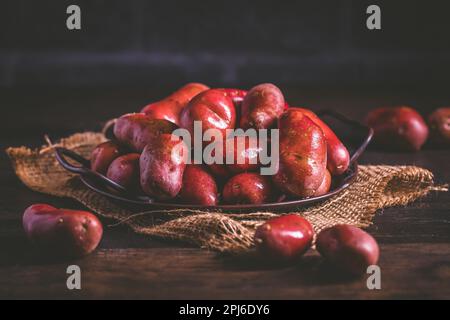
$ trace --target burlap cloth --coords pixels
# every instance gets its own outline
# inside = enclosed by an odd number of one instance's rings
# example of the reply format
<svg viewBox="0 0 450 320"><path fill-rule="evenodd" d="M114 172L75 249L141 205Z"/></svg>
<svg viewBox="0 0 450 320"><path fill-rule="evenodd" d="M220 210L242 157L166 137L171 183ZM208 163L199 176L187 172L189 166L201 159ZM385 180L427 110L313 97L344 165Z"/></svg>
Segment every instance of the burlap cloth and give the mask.
<svg viewBox="0 0 450 320"><path fill-rule="evenodd" d="M174 210L137 212L121 207L107 198L92 191L83 184L78 177L69 173L58 164L51 147L45 146L37 150L32 150L26 147L10 148L6 150L11 160L16 173L22 182L33 190L55 196L73 198L98 214L128 225L137 233L168 239L174 239L188 242L198 246L223 252L237 252L251 248L253 244L253 235L255 227L270 218L287 212L224 213L193 210ZM294 212L307 218L312 224L317 232L326 227L343 223L366 227L370 225L377 209L398 205L404 205L435 190L440 191L446 190L446 187L434 185L432 173L425 169L413 166L360 166L357 181L347 189L334 197L316 206ZM88 158L92 149L99 143L105 140L104 134L89 132L73 135L58 142L57 144L75 151Z"/></svg>

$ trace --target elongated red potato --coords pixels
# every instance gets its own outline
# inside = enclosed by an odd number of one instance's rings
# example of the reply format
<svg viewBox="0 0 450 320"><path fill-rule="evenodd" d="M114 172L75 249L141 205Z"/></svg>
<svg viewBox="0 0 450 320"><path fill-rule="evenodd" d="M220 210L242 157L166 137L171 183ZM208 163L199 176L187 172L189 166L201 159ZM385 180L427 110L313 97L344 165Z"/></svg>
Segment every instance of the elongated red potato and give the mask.
<svg viewBox="0 0 450 320"><path fill-rule="evenodd" d="M325 172L325 174L323 180L319 187L314 194L314 196L320 196L326 194L330 189L332 181L332 178L330 173L327 169Z"/></svg>
<svg viewBox="0 0 450 320"><path fill-rule="evenodd" d="M166 200L175 197L179 192L182 186L182 179L185 168L188 151L186 146L182 140L177 136L170 134L161 134L158 138L151 141L144 149L140 157L140 182L142 190L147 194L159 200Z"/></svg>
<svg viewBox="0 0 450 320"><path fill-rule="evenodd" d="M379 248L375 239L368 233L354 226L348 225L336 225L320 232L317 237L316 246L321 255L342 270L349 273L356 275L362 274L366 272L368 266L377 264L379 256Z"/></svg>
<svg viewBox="0 0 450 320"><path fill-rule="evenodd" d="M290 259L298 257L304 254L311 246L313 239L314 231L311 225L306 219L294 214L289 214L278 217L269 220L262 225L258 227L255 233L255 243L258 249L264 253L276 258L286 259Z"/></svg>
<svg viewBox="0 0 450 320"><path fill-rule="evenodd" d="M166 120L158 119L152 119L144 113L129 113L131 114L126 114L118 118L114 126L114 135L119 142L129 147L132 151L140 153L148 143L157 138L162 134L171 134L177 127L176 125Z"/></svg>
<svg viewBox="0 0 450 320"><path fill-rule="evenodd" d="M44 252L66 257L80 257L88 254L95 250L101 240L103 232L103 228L101 223L96 216L89 212L76 210L60 209L54 207L46 204L35 204L26 209L23 216L23 225L25 232L28 237L38 248Z"/></svg>
<svg viewBox="0 0 450 320"><path fill-rule="evenodd" d="M322 184L326 172L327 154L327 147L325 138L322 130L300 110L291 107L280 116L278 124L280 138L279 143L279 165L278 172L272 178L276 186L285 193L301 198L313 196Z"/></svg>
<svg viewBox="0 0 450 320"><path fill-rule="evenodd" d="M441 107L443 108L436 109L433 113L429 115L428 119L428 123L430 127L431 131L431 141L437 145L450 147L450 107Z"/></svg>
<svg viewBox="0 0 450 320"><path fill-rule="evenodd" d="M418 151L426 141L428 136L428 128L422 116L415 110L410 107L404 106L386 107L377 108L369 112L366 121L369 126L373 128L374 132L374 143L381 148L393 150Z"/></svg>
<svg viewBox="0 0 450 320"><path fill-rule="evenodd" d="M209 87L203 84L199 83L189 83L184 86L173 93L169 96L164 99L157 102L152 103L144 107L141 111L147 114L150 118L155 119L163 119L171 122L179 126L179 116L181 111L190 101L194 97L201 92L205 91L209 89Z"/></svg>
<svg viewBox="0 0 450 320"><path fill-rule="evenodd" d="M139 177L139 162L140 154L136 153L131 153L120 156L113 161L109 167L107 173L107 177L125 188L130 191L135 191L139 190L140 186Z"/></svg>
<svg viewBox="0 0 450 320"><path fill-rule="evenodd" d="M230 204L260 204L269 202L273 199L274 191L270 179L266 176L262 176L256 173L241 173L228 180L223 189L222 195L225 203Z"/></svg>
<svg viewBox="0 0 450 320"><path fill-rule="evenodd" d="M265 129L273 127L276 123L278 118L284 110L285 106L285 102L284 97L280 89L274 85L269 83L261 84L254 87L249 91L242 102L240 123L240 127L246 129L250 128L261 129Z"/></svg>
<svg viewBox="0 0 450 320"><path fill-rule="evenodd" d="M226 137L226 129L234 129L236 117L235 108L232 99L223 90L217 89L210 89L199 94L183 109L180 115L180 126L190 132L192 137L194 133L194 121L200 121L202 125L202 134L208 129L216 129L220 130L222 139Z"/></svg>
<svg viewBox="0 0 450 320"><path fill-rule="evenodd" d="M190 164L186 166L183 176L183 184L179 194L180 198L184 203L211 206L217 205L218 201L218 192L216 183L213 177L200 165Z"/></svg>
<svg viewBox="0 0 450 320"><path fill-rule="evenodd" d="M324 122L312 111L308 109L302 108L297 108L307 115L316 125L317 125L321 128L324 134L327 144L327 167L332 175L339 175L345 172L348 168L350 161L350 156L348 150L340 140L329 126Z"/></svg>
<svg viewBox="0 0 450 320"><path fill-rule="evenodd" d="M91 164L91 170L95 171L102 174L106 174L108 168L112 161L118 157L124 152L123 148L117 143L113 141L107 141L102 143L95 147L91 154L90 160Z"/></svg>

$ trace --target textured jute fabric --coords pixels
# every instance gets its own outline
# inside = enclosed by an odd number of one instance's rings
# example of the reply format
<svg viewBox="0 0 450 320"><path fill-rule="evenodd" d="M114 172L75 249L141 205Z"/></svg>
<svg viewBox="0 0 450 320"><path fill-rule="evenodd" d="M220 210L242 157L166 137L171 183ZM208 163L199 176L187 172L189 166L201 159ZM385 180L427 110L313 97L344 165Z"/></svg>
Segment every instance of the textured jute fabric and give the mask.
<svg viewBox="0 0 450 320"><path fill-rule="evenodd" d="M35 151L25 147L8 148L7 151L17 175L23 183L33 190L56 196L73 198L100 215L117 220L130 226L135 232L166 239L174 239L188 242L206 248L224 252L237 252L251 248L253 244L253 235L255 227L272 217L282 214L295 213L306 217L314 227L316 232L333 225L345 223L361 227L369 226L377 210L389 206L404 205L435 190L446 190L445 187L434 186L432 173L425 169L413 166L359 166L358 178L349 188L330 199L318 205L292 212L227 213L196 210L157 210L142 212L134 212L87 188L78 177L71 174L61 167L55 158L52 147L45 146ZM88 158L92 149L99 143L105 141L103 134L90 132L75 134L58 142L57 145L71 149Z"/></svg>

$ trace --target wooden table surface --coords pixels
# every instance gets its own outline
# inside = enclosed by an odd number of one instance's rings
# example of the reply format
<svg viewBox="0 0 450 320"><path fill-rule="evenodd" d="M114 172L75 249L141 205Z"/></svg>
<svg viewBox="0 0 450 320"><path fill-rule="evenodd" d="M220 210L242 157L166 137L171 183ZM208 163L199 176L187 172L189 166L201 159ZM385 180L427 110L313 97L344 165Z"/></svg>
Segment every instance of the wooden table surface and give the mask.
<svg viewBox="0 0 450 320"><path fill-rule="evenodd" d="M21 215L26 207L37 202L72 208L83 208L72 200L55 198L34 192L26 188L14 175L8 157L2 151L0 160L0 298L72 298L235 299L247 298L276 299L352 298L363 299L394 298L450 298L450 196L448 192L434 193L423 199L405 207L388 208L378 213L372 226L367 229L380 243L381 290L367 290L366 277L351 279L342 276L324 266L321 259L315 252L311 252L300 262L294 265L272 265L252 259L224 257L180 243L166 242L134 234L126 227L106 227L103 239L96 253L77 261L50 261L39 256L30 246L24 236L21 225ZM167 93L169 89L141 90L75 89L71 90L23 88L19 90L0 91L0 102L3 115L0 143L2 148L22 145L37 146L43 143L43 134L48 133L54 138L66 136L77 131L99 129L101 121L138 109L153 98L157 99ZM434 92L408 91L313 90L286 88L286 95L291 104L300 104L317 108L333 108L356 119L362 119L368 109L381 105L403 103L414 105L424 112L445 104L450 104L448 95ZM438 183L450 182L450 150L433 150L428 148L418 153L385 153L369 150L360 162L374 164L414 164L433 170ZM78 264L82 271L82 289L70 291L66 288L66 267L71 264ZM103 220L105 227L112 222Z"/></svg>

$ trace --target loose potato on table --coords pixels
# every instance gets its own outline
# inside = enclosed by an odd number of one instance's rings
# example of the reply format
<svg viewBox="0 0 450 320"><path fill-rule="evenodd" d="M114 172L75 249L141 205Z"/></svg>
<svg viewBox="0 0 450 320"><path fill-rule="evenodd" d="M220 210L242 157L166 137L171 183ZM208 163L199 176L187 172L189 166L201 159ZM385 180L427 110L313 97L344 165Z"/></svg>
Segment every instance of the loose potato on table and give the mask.
<svg viewBox="0 0 450 320"><path fill-rule="evenodd" d="M431 136L432 142L437 145L450 147L450 107L444 107L436 110L431 114L429 115L428 119L428 123L430 127L431 131Z"/></svg>
<svg viewBox="0 0 450 320"><path fill-rule="evenodd" d="M185 203L192 204L210 206L218 205L218 192L216 183L213 177L200 165L188 164L184 170L182 187L179 194L181 201Z"/></svg>
<svg viewBox="0 0 450 320"><path fill-rule="evenodd" d="M269 176L262 176L256 173L241 173L228 180L223 189L222 196L225 204L263 204L272 201L274 197L274 192Z"/></svg>
<svg viewBox="0 0 450 320"><path fill-rule="evenodd" d="M108 168L112 161L118 157L124 152L124 148L120 146L117 142L111 141L106 142L102 143L95 147L91 154L90 160L91 164L91 170L95 171L101 174L106 174Z"/></svg>
<svg viewBox="0 0 450 320"><path fill-rule="evenodd" d="M140 189L139 176L139 162L140 154L136 153L131 153L120 156L113 161L109 167L106 176L113 181L130 191L137 191Z"/></svg>

